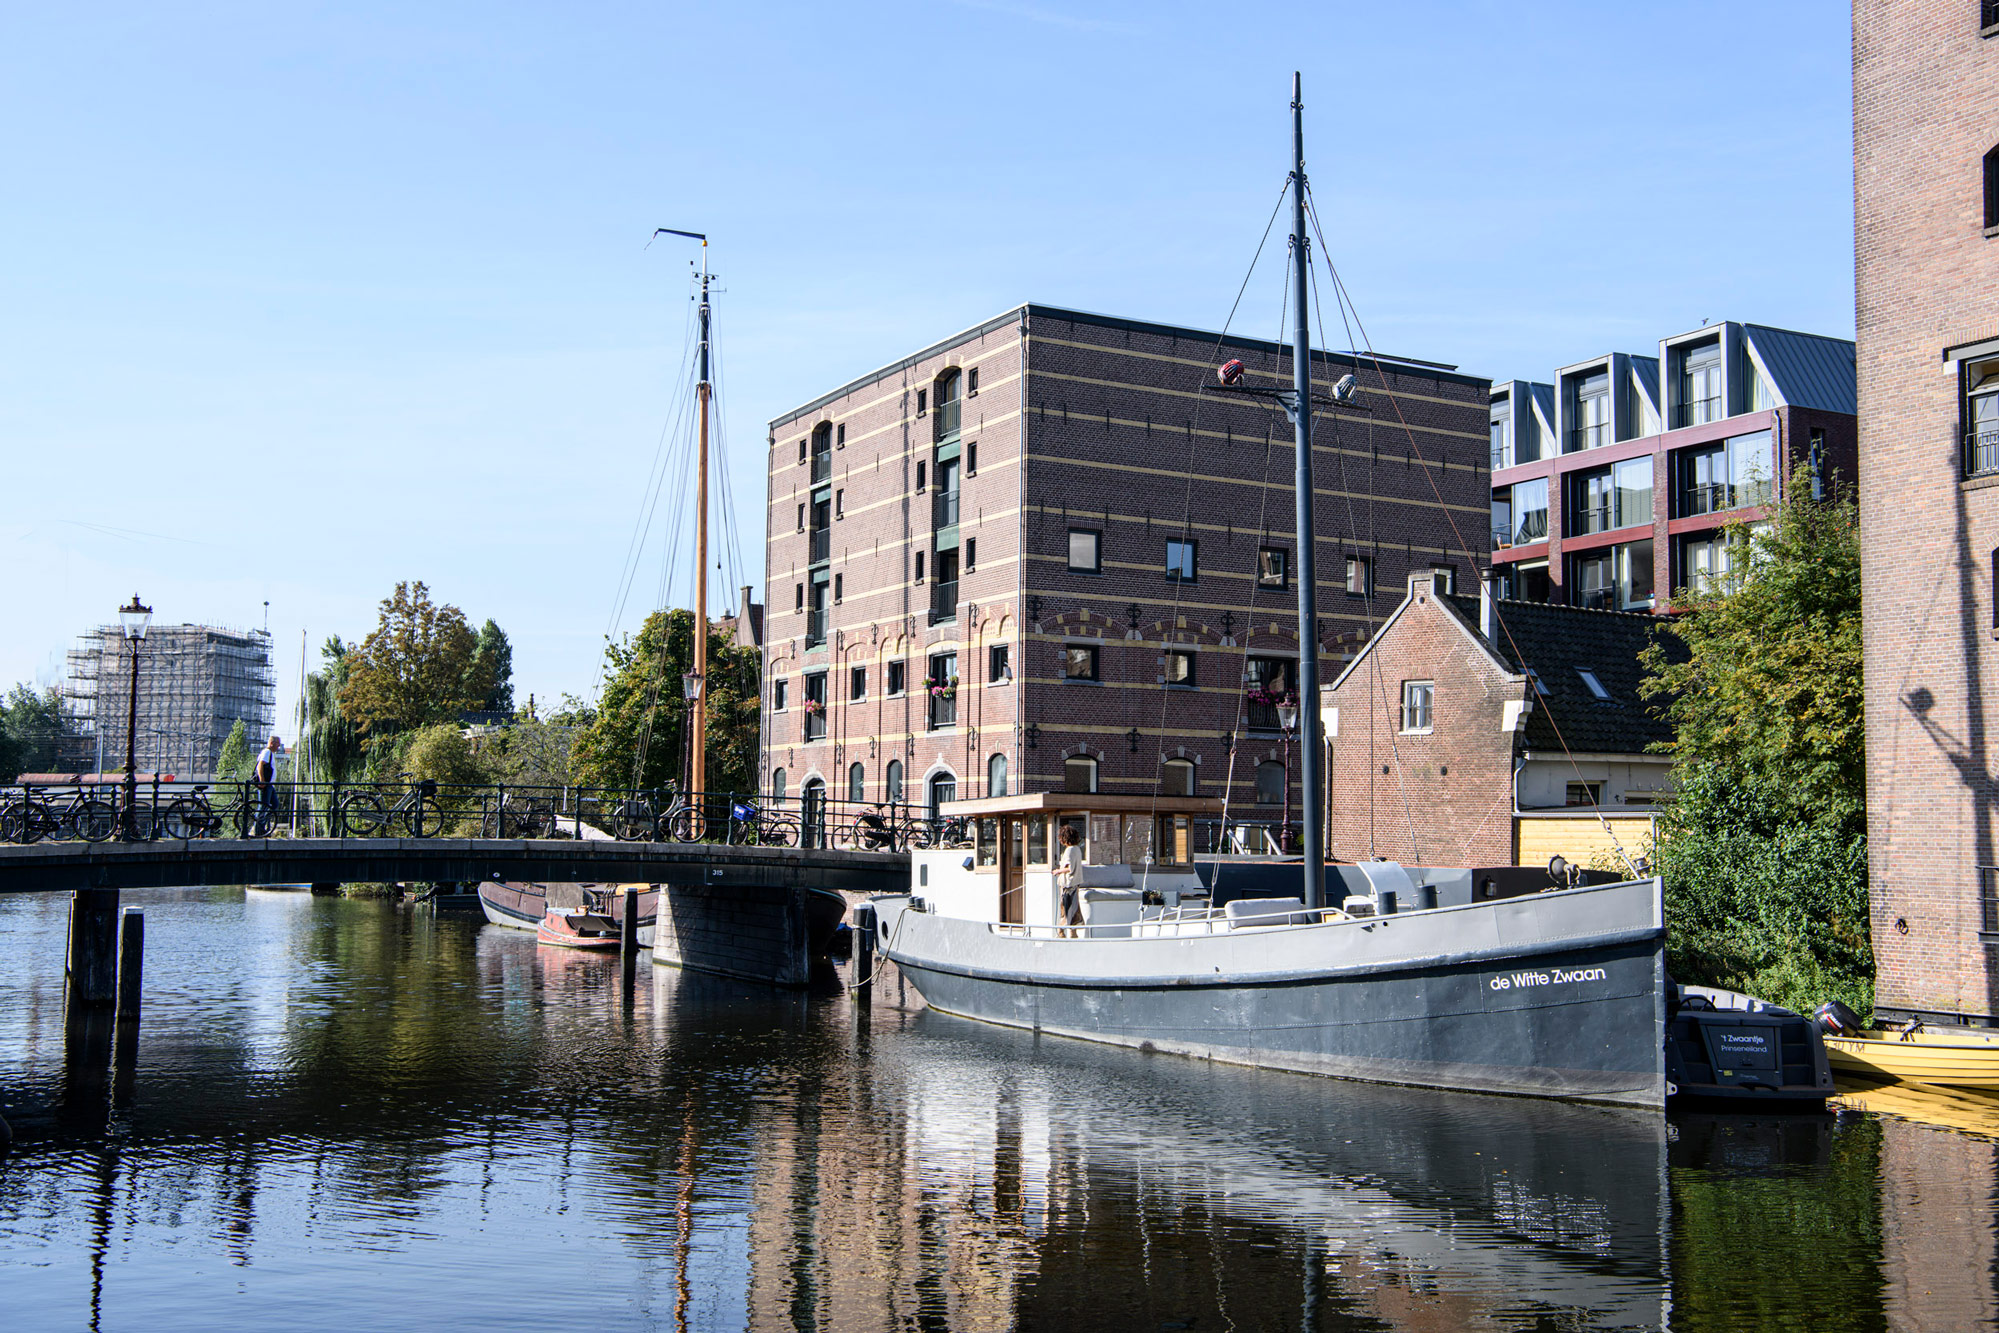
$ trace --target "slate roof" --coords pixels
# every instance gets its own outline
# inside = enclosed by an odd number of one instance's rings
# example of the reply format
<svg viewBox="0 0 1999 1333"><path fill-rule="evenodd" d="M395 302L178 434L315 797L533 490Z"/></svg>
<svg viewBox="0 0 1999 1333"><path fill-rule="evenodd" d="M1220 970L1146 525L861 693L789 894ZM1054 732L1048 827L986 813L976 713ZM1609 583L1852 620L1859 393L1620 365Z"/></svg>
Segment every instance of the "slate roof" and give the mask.
<svg viewBox="0 0 1999 1333"><path fill-rule="evenodd" d="M1637 656L1665 623L1653 614L1600 611L1562 605L1502 600L1495 604L1502 627L1492 648L1496 656L1515 673L1529 667L1539 686L1536 707L1526 718L1525 741L1527 749L1541 751L1587 753L1637 754L1672 735L1669 725L1652 715L1654 704L1637 693L1643 672ZM1479 597L1453 596L1448 601L1476 633L1479 626ZM1597 700L1578 671L1591 670L1610 696ZM1684 647L1671 635L1661 637L1675 660L1684 659Z"/></svg>
<svg viewBox="0 0 1999 1333"><path fill-rule="evenodd" d="M1742 331L1771 378L1776 394L1787 405L1851 414L1857 414L1856 346L1853 341L1745 323Z"/></svg>

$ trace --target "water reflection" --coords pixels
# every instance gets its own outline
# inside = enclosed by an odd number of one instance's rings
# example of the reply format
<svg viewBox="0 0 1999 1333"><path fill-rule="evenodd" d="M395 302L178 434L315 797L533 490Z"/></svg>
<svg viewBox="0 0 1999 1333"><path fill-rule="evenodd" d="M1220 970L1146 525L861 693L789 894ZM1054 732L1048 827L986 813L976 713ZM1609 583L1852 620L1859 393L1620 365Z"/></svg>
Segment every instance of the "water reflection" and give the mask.
<svg viewBox="0 0 1999 1333"><path fill-rule="evenodd" d="M896 1005L891 982L868 1011L847 1004L830 972L810 996L644 968L627 996L615 960L537 948L529 937L373 904L221 890L147 895L149 1005L130 1102L116 1105L64 1065L59 898L0 901L0 1100L22 1143L0 1166L0 1281L12 1327L176 1329L232 1324L351 1329L359 1319L391 1324L691 1329L1269 1328L1287 1329L1972 1327L1995 1319L1994 1139L1920 1121L1909 1100L1812 1120L1660 1119L1639 1113L1346 1084L1037 1039ZM1974 1125L1997 1104L1961 1100L1932 1116Z"/></svg>

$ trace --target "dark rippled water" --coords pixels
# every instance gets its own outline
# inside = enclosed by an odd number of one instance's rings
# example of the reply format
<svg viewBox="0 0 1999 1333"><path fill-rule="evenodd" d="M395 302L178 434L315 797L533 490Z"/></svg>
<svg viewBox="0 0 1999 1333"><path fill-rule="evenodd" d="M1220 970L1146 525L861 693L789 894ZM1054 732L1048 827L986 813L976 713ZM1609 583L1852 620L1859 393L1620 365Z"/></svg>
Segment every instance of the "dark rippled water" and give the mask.
<svg viewBox="0 0 1999 1333"><path fill-rule="evenodd" d="M66 903L56 894L0 901L0 1103L19 1140L0 1166L0 1329L221 1329L1179 1329L1972 1328L1997 1314L1994 1139L1999 1103L1959 1095L1805 1121L1681 1119L1263 1074L1006 1033L901 1006L892 980L866 1011L838 992L798 997L645 968L628 1003L613 960L565 954L463 917L291 894L215 890L127 895L147 911L147 1012L132 1086L113 1089L66 1061L60 961Z"/></svg>

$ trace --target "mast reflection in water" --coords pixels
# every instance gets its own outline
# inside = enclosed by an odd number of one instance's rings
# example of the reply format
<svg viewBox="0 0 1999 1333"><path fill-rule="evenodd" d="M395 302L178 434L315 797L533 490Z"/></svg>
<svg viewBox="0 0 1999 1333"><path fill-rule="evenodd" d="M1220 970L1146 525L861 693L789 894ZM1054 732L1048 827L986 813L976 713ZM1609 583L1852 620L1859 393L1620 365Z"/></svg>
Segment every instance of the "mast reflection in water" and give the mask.
<svg viewBox="0 0 1999 1333"><path fill-rule="evenodd" d="M0 1101L20 1140L0 1166L0 1285L8 1328L406 1327L943 1329L1652 1328L1975 1326L1994 1317L1993 1139L1866 1111L1816 1121L1680 1120L1637 1112L1355 1085L1049 1040L900 1008L892 980L869 1013L831 993L797 997L646 968L627 1003L615 961L538 948L529 937L371 903L215 889L129 896L148 910L147 1012L130 1100L64 1066L61 972L65 903L58 895L0 901Z"/></svg>

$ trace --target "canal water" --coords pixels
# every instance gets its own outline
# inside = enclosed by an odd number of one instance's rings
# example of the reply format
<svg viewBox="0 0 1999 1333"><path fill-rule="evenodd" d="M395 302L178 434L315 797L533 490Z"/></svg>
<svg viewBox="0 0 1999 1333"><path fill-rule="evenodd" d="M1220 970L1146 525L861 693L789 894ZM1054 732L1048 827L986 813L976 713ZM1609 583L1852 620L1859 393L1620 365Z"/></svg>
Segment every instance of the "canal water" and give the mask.
<svg viewBox="0 0 1999 1333"><path fill-rule="evenodd" d="M0 1163L0 1329L23 1330L755 1329L1964 1329L1999 1318L1999 1099L1885 1091L1821 1120L1683 1118L1357 1085L1037 1039L927 1013L888 978L869 1009L848 1001L830 971L820 994L786 995L645 967L628 999L615 960L564 953L464 916L297 894L220 889L127 894L147 912L146 1013L129 1086L67 1059L61 973L66 900L58 894L0 899L0 1100L17 1142Z"/></svg>

